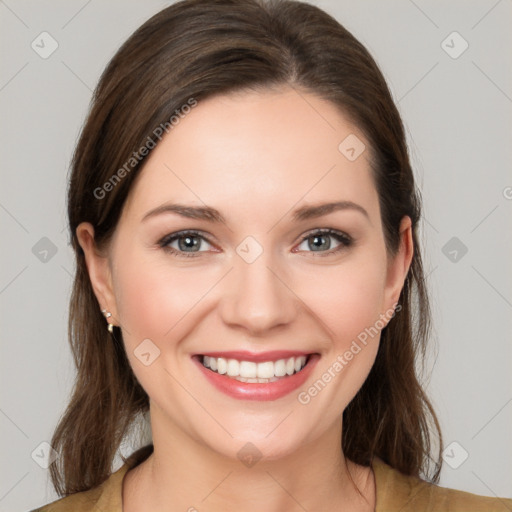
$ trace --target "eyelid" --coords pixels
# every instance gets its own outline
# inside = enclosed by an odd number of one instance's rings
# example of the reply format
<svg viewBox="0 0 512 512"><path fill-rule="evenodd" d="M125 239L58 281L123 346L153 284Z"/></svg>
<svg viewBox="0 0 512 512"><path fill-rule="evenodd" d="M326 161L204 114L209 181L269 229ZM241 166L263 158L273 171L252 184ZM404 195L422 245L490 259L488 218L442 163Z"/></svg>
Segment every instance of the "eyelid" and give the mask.
<svg viewBox="0 0 512 512"><path fill-rule="evenodd" d="M348 241L352 242L353 238L348 234L340 230L332 228L315 228L306 232L305 234L301 235L300 242L304 241L314 235L320 234L338 236L345 239L348 243Z"/></svg>

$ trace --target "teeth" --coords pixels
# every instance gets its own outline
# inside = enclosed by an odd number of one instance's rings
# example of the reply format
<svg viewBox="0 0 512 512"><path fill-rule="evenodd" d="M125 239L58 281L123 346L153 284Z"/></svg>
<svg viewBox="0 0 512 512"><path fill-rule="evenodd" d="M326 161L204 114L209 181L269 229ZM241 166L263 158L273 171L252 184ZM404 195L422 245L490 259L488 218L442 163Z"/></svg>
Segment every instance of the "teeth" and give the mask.
<svg viewBox="0 0 512 512"><path fill-rule="evenodd" d="M224 374L242 382L253 383L264 383L273 382L283 377L299 372L306 365L306 356L294 357L272 361L267 361L258 363L250 361L240 361L233 359L218 358L207 356L203 356L202 362L204 366L220 374Z"/></svg>
<svg viewBox="0 0 512 512"><path fill-rule="evenodd" d="M248 378L242 377L238 376L240 377L234 377L234 379L238 380L238 381L246 383L263 383L274 382L276 381L280 379L276 377L269 378L271 379L261 378Z"/></svg>
<svg viewBox="0 0 512 512"><path fill-rule="evenodd" d="M286 375L286 363L284 359L283 359L276 361L274 364L274 373L276 377L282 377Z"/></svg>
<svg viewBox="0 0 512 512"><path fill-rule="evenodd" d="M226 360L222 358L218 358L217 361L217 372L220 374L225 374L227 371L227 362Z"/></svg>
<svg viewBox="0 0 512 512"><path fill-rule="evenodd" d="M240 364L237 360L231 359L230 358L227 362L227 375L232 377L241 375L240 374Z"/></svg>
<svg viewBox="0 0 512 512"><path fill-rule="evenodd" d="M257 365L257 374L258 378L270 378L274 376L275 376L274 371L274 363L271 361L267 362L259 363Z"/></svg>
<svg viewBox="0 0 512 512"><path fill-rule="evenodd" d="M245 361L241 361L240 364L240 371L239 375L244 377L245 378L256 378L258 375L257 364L254 362Z"/></svg>
<svg viewBox="0 0 512 512"><path fill-rule="evenodd" d="M288 375L292 375L294 373L295 369L295 362L294 358L289 358L286 362L286 372Z"/></svg>

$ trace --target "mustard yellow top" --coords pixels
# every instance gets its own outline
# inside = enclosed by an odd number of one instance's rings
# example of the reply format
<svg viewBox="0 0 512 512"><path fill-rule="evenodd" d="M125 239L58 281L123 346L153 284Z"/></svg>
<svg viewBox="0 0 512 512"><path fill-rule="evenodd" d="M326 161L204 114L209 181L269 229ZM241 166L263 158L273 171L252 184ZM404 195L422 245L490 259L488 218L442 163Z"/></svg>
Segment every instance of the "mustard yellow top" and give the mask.
<svg viewBox="0 0 512 512"><path fill-rule="evenodd" d="M404 475L375 456L372 466L375 475L376 487L376 512L512 512L512 499L495 497L487 497L453 489L441 487L415 477ZM30 512L122 512L122 485L124 476L133 464L126 463L109 477L103 484L93 489L67 496Z"/></svg>

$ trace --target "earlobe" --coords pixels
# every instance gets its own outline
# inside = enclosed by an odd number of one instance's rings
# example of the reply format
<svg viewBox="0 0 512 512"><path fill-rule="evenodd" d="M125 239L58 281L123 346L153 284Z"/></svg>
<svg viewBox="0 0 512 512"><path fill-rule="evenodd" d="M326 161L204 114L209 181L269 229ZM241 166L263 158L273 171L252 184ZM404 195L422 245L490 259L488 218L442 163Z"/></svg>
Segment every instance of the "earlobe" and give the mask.
<svg viewBox="0 0 512 512"><path fill-rule="evenodd" d="M94 238L94 227L89 222L82 222L76 229L76 233L78 241L84 252L87 269L93 290L98 301L98 305L101 310L106 310L111 313L112 323L118 325L117 317L118 318L114 292L113 289L111 271L107 255L100 252L97 247Z"/></svg>

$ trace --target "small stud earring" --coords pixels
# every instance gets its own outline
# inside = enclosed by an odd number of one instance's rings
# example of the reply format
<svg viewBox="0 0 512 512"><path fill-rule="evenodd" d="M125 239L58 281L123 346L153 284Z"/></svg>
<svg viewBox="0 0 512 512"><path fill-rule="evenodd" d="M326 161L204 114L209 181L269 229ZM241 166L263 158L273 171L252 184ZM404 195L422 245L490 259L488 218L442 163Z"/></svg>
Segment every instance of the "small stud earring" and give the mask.
<svg viewBox="0 0 512 512"><path fill-rule="evenodd" d="M112 315L112 314L105 309L100 310L107 320L108 328L107 326L109 333L111 333L112 335L113 331L114 325L108 322L108 318L113 316Z"/></svg>

